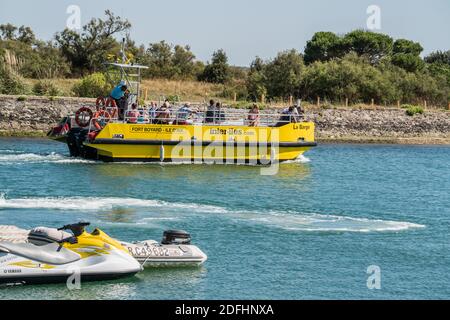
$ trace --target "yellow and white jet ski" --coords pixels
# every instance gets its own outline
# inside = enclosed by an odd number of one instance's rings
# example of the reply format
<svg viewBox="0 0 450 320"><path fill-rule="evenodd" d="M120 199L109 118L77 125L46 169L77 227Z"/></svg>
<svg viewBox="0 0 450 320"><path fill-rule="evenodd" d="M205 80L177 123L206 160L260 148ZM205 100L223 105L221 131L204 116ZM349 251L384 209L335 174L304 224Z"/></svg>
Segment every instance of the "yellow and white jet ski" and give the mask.
<svg viewBox="0 0 450 320"><path fill-rule="evenodd" d="M178 267L201 266L207 259L207 255L195 245L191 244L191 235L185 231L177 230L169 230L163 232L163 238L161 242L150 240L134 242L127 242L116 240L144 267ZM30 243L37 246L40 246L58 242L70 236L66 232L52 228L42 227L35 228L30 231L11 226L0 226L0 243L4 240L17 243L24 242Z"/></svg>
<svg viewBox="0 0 450 320"><path fill-rule="evenodd" d="M68 278L79 276L80 281L108 280L133 275L142 270L141 264L132 257L128 250L119 242L111 238L99 229L95 229L92 233L85 232L85 228L90 223L79 223L71 225L67 225L59 229L50 230L53 241L49 242L39 239L38 232L28 234L27 242L17 243L10 241L0 241L0 251L7 254L0 257L0 284L26 284L67 282Z"/></svg>

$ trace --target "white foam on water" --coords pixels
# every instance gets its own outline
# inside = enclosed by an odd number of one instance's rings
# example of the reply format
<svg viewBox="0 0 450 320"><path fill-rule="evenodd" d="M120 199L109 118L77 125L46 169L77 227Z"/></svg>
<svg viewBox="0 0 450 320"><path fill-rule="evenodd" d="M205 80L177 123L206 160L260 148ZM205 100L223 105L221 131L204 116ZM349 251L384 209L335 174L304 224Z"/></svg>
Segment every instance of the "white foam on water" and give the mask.
<svg viewBox="0 0 450 320"><path fill-rule="evenodd" d="M333 215L327 215L316 213L305 213L286 211L264 211L232 210L223 207L193 203L181 203L131 198L95 197L37 197L8 199L0 193L0 209L38 209L91 211L105 211L117 208L139 208L156 209L156 214L151 217L145 217L136 222L140 224L152 223L156 220L188 219L210 215L214 215L245 223L252 223L292 231L315 232L376 232L399 231L426 227L419 224L407 222Z"/></svg>
<svg viewBox="0 0 450 320"><path fill-rule="evenodd" d="M285 164L300 163L307 163L311 162L311 160L303 155L300 155L299 157L293 160L288 160L281 163L281 164Z"/></svg>
<svg viewBox="0 0 450 320"><path fill-rule="evenodd" d="M145 200L130 198L111 198L89 197L35 197L11 199L7 199L4 194L0 194L0 209L43 209L66 210L94 211L97 210L107 210L119 207L160 207L163 205L160 201L154 200Z"/></svg>
<svg viewBox="0 0 450 320"><path fill-rule="evenodd" d="M53 152L49 154L23 153L12 152L14 151L10 150L11 152L1 153L0 151L0 165L12 165L16 164L39 163L55 163L59 164L82 163L96 163L95 161L87 160L79 158L72 158L64 155L58 154Z"/></svg>

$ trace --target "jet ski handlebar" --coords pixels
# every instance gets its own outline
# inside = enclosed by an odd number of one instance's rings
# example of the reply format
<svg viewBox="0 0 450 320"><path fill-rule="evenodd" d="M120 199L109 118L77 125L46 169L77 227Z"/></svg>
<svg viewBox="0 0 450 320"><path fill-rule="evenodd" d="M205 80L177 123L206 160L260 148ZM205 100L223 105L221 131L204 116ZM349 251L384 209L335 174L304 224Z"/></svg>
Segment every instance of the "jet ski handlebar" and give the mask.
<svg viewBox="0 0 450 320"><path fill-rule="evenodd" d="M90 222L78 222L80 223L66 225L60 228L57 229L60 231L65 230L69 230L73 233L75 237L79 236L84 232L85 228L86 227L90 225Z"/></svg>

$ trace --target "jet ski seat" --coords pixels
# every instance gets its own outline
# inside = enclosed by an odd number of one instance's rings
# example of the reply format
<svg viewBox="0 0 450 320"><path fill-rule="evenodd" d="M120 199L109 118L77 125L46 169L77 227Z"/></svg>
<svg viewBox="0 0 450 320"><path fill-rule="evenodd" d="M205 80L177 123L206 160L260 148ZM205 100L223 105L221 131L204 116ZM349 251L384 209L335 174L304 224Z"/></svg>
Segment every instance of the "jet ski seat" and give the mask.
<svg viewBox="0 0 450 320"><path fill-rule="evenodd" d="M67 232L58 230L54 228L38 227L31 230L28 235L28 242L38 246L48 245L47 244L61 241L68 238L72 237L72 234Z"/></svg>
<svg viewBox="0 0 450 320"><path fill-rule="evenodd" d="M80 255L65 248L56 243L48 244L44 246L38 246L28 243L21 243L17 244L5 242L0 242L0 251L20 256L25 258L43 263L58 265L66 264L77 261L81 259Z"/></svg>

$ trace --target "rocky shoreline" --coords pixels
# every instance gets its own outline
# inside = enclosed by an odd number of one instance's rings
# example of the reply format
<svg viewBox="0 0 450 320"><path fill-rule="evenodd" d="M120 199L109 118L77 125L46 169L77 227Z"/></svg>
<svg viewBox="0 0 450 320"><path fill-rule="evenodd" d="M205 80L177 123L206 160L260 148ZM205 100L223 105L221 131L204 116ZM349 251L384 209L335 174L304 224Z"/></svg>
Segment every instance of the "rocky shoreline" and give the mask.
<svg viewBox="0 0 450 320"><path fill-rule="evenodd" d="M316 123L316 138L318 142L337 143L384 143L407 144L450 144L450 112L442 110L427 110L422 114L417 114L413 116L408 116L404 109L378 107L380 108L327 108L307 107L305 117ZM74 98L60 98L4 96L0 96L0 136L33 137L31 136L41 137L64 116L84 106L94 104L96 99ZM279 109L272 108L263 112L278 112Z"/></svg>

